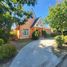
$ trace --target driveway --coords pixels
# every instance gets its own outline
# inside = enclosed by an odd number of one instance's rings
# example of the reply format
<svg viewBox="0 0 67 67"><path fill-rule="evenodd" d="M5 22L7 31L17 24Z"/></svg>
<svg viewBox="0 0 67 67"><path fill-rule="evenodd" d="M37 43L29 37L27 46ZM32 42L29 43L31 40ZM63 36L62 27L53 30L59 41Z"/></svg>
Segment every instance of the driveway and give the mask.
<svg viewBox="0 0 67 67"><path fill-rule="evenodd" d="M10 67L55 67L60 61L60 59L56 56L53 54L52 50L52 46L54 42L55 41L51 39L47 39L43 40L45 39L39 39L41 40L37 40L30 43L26 46L20 50L20 51L11 64Z"/></svg>

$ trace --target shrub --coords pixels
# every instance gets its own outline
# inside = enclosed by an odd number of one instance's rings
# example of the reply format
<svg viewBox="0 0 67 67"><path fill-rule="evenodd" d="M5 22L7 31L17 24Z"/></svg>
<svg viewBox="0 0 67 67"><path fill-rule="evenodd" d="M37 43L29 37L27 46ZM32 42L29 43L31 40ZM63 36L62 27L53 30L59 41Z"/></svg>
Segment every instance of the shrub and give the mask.
<svg viewBox="0 0 67 67"><path fill-rule="evenodd" d="M13 34L10 34L10 40L16 40L17 38L17 36Z"/></svg>
<svg viewBox="0 0 67 67"><path fill-rule="evenodd" d="M63 34L66 35L67 35L67 31L64 31Z"/></svg>
<svg viewBox="0 0 67 67"><path fill-rule="evenodd" d="M67 43L67 36L64 36L64 43Z"/></svg>
<svg viewBox="0 0 67 67"><path fill-rule="evenodd" d="M6 60L12 57L16 54L17 51L15 46L13 45L4 45L0 46L0 59L1 61Z"/></svg>
<svg viewBox="0 0 67 67"><path fill-rule="evenodd" d="M42 30L42 35L47 38L50 37L50 34L48 33L44 30Z"/></svg>
<svg viewBox="0 0 67 67"><path fill-rule="evenodd" d="M64 42L64 38L63 40L62 36L59 35L55 37L56 42L58 46L58 47L62 47L62 46Z"/></svg>
<svg viewBox="0 0 67 67"><path fill-rule="evenodd" d="M47 32L44 30L42 30L42 35L45 37L47 37Z"/></svg>
<svg viewBox="0 0 67 67"><path fill-rule="evenodd" d="M42 30L42 34L45 34L46 36L46 31L44 30Z"/></svg>
<svg viewBox="0 0 67 67"><path fill-rule="evenodd" d="M51 35L50 33L51 37L55 37L59 34L55 33L51 33Z"/></svg>
<svg viewBox="0 0 67 67"><path fill-rule="evenodd" d="M0 38L2 38L3 39L6 44L9 38L9 34L5 32L5 31L0 29Z"/></svg>
<svg viewBox="0 0 67 67"><path fill-rule="evenodd" d="M0 47L3 43L4 45L4 40L2 39L0 39Z"/></svg>
<svg viewBox="0 0 67 67"><path fill-rule="evenodd" d="M32 39L35 40L39 39L39 31L37 30L33 32L32 35Z"/></svg>
<svg viewBox="0 0 67 67"><path fill-rule="evenodd" d="M9 34L7 33L2 34L2 37L1 38L5 41L3 42L7 43L9 39Z"/></svg>
<svg viewBox="0 0 67 67"><path fill-rule="evenodd" d="M10 33L10 39L12 40L16 40L17 38L17 34L16 36L17 31L15 29L13 32L13 29Z"/></svg>

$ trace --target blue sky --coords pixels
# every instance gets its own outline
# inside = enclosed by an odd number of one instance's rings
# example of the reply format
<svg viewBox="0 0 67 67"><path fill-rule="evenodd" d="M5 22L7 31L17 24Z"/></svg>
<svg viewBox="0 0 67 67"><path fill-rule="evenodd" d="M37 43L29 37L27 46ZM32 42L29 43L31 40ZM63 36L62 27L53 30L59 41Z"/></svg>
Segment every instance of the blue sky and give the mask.
<svg viewBox="0 0 67 67"><path fill-rule="evenodd" d="M37 3L34 7L25 5L24 8L26 10L32 10L33 9L36 17L40 17L44 18L48 15L49 11L49 7L55 5L56 4L56 0L37 0ZM13 29L15 27L16 27L14 23ZM47 23L45 26L48 27Z"/></svg>
<svg viewBox="0 0 67 67"><path fill-rule="evenodd" d="M36 17L40 17L44 18L48 15L49 11L49 7L55 5L56 4L56 0L37 0L37 4L33 7L32 6L28 7L26 5L23 7L27 10L29 10L33 9L35 13Z"/></svg>

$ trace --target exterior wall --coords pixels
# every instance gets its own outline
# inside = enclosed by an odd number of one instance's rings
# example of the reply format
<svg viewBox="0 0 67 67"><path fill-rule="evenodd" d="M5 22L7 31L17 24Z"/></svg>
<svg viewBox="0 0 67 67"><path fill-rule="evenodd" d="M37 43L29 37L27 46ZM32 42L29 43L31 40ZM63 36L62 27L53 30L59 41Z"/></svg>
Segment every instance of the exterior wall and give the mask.
<svg viewBox="0 0 67 67"><path fill-rule="evenodd" d="M21 39L30 38L30 28L34 20L35 19L31 19L31 17L26 23L20 26L19 31L19 39ZM28 33L29 31L28 35L23 35L23 30L26 30L24 29L29 30Z"/></svg>
<svg viewBox="0 0 67 67"><path fill-rule="evenodd" d="M24 26L26 27L21 26L19 31L18 29L17 31L17 35L18 39L23 39L28 38L32 38L32 33L36 30L38 30L40 32L40 36L42 36L42 30L44 30L48 33L51 33L51 31L52 30L43 28L39 28L31 27L33 28L28 27ZM29 35L28 36L24 36L22 33L23 28L24 29L28 29L29 31Z"/></svg>
<svg viewBox="0 0 67 67"><path fill-rule="evenodd" d="M51 33L51 29L49 29L38 27L35 26L31 28L31 24L32 25L34 21L34 17L33 19L31 18L29 19L28 20L25 24L18 26L16 30L17 30L17 38L19 39L32 38L32 33L36 30L38 30L40 32L40 36L42 36L42 30L46 30L46 32ZM23 33L23 30L28 30L28 35L24 35ZM38 22L39 22L39 21L38 20Z"/></svg>
<svg viewBox="0 0 67 67"><path fill-rule="evenodd" d="M16 34L18 39L19 39L19 30L16 30Z"/></svg>

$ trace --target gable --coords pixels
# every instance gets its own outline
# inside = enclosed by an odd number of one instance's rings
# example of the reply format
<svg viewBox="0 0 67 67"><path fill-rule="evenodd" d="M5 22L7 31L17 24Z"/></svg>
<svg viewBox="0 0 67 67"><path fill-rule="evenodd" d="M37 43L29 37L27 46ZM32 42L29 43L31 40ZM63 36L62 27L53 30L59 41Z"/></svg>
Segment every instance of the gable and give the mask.
<svg viewBox="0 0 67 67"><path fill-rule="evenodd" d="M44 24L41 18L39 18L36 22L33 27L37 27L42 28L44 27Z"/></svg>
<svg viewBox="0 0 67 67"><path fill-rule="evenodd" d="M32 27L35 25L39 18L36 18L31 26Z"/></svg>

